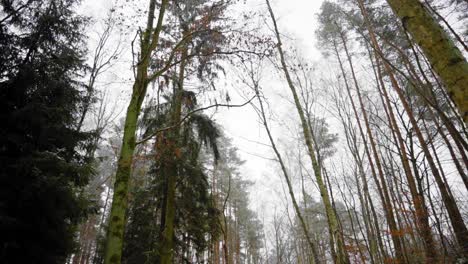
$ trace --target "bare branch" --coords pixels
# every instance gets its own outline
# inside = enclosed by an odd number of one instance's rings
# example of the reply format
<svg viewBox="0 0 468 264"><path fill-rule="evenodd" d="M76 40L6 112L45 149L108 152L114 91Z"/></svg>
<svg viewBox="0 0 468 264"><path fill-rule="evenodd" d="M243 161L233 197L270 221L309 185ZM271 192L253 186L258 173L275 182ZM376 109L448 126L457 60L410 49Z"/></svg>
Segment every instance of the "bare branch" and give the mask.
<svg viewBox="0 0 468 264"><path fill-rule="evenodd" d="M174 125L159 129L154 132L150 135L146 137L141 140L136 142L137 145L145 142L149 140L158 134L165 131L175 128L179 126L183 123L195 113L206 110L211 108L224 107L242 107L250 103L256 96L253 96L252 98L245 102L244 103L235 105L231 104L218 104L218 103L204 107L193 110L186 114L178 123L174 124Z"/></svg>

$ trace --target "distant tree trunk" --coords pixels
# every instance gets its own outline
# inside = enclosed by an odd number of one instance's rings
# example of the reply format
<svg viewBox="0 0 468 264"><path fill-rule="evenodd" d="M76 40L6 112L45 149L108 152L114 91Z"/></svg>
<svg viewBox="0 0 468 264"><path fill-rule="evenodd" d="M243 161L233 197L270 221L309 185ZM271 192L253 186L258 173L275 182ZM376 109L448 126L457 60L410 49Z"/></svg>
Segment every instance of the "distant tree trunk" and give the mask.
<svg viewBox="0 0 468 264"><path fill-rule="evenodd" d="M262 119L262 122L264 126L271 144L279 163L284 177L287 184L289 194L291 199L297 216L300 222L303 231L309 246L312 252L313 258L310 259L310 263L314 263L317 264L321 263L318 257L318 254L316 246L311 237L306 223L303 217L296 199L294 193L293 189L288 172L282 158L281 154L277 148L272 135L266 119L265 112L261 98L259 92L258 87L254 84L260 107L260 115Z"/></svg>
<svg viewBox="0 0 468 264"><path fill-rule="evenodd" d="M380 159L377 152L374 139L367 120L367 115L364 114L367 135L369 138L369 143L374 157L373 161L368 145L364 146L371 170L373 176L379 192L384 210L388 226L389 226L391 238L394 245L396 257L397 261L401 261L404 259L404 255L400 239L398 235L398 227L395 221L394 213L386 183L380 163ZM352 106L355 117L356 118L361 136L361 137L365 143L366 141L365 133L359 120L359 116L354 101L353 97L350 92L350 88L348 84L342 62L338 50L337 44L333 42L335 54L339 62L340 67L345 83L346 90ZM380 180L377 178L377 172ZM373 164L375 159L376 165ZM365 113L365 109L361 110ZM377 170L375 168L377 165Z"/></svg>
<svg viewBox="0 0 468 264"><path fill-rule="evenodd" d="M356 132L351 123L350 113L344 113L345 109L342 111L339 106L338 113L344 127L346 140L357 167L355 175L355 180L357 184L357 189L359 198L361 205L361 211L363 212L364 222L364 227L365 225L367 235L370 241L370 252L371 262L383 262L382 257L385 258L386 256L380 233L379 226L373 207L372 199L370 199L368 183L364 170L364 166L363 161L359 153L359 149L357 143L357 137ZM370 155L365 140L364 143L365 152L370 160ZM357 120L361 136L363 136L362 128L358 119ZM385 204L381 190L379 192L381 200L382 198L382 203ZM372 169L374 179L377 181L374 169ZM360 184L360 178L362 182L362 187ZM348 85L345 78L345 85ZM384 212L386 210L384 205Z"/></svg>
<svg viewBox="0 0 468 264"><path fill-rule="evenodd" d="M218 185L217 178L217 173L218 169L217 164L214 164L213 174L212 179L212 192L213 206L214 208L218 208L218 198L217 183ZM211 261L212 264L219 264L219 256L220 258L219 251L219 241L218 237L211 237L212 240L211 243L212 250Z"/></svg>
<svg viewBox="0 0 468 264"><path fill-rule="evenodd" d="M303 110L294 84L290 76L283 52L281 39L278 27L269 0L266 0L268 8L274 27L277 43L277 48L280 58L281 66L287 80L288 85L292 93L296 109L300 118L304 136L309 155L320 192L322 200L324 204L331 232L335 238L336 244L337 256L336 263L349 263L349 261L345 247L344 241L342 239L341 230L339 230L338 221L337 217L333 209L329 194L322 176L320 166L317 159L313 145L311 132L308 127L306 118ZM330 245L331 247L335 247L335 245Z"/></svg>
<svg viewBox="0 0 468 264"><path fill-rule="evenodd" d="M406 150L406 146L394 115L389 97L380 73L380 69L378 67L380 85L381 91L380 91L385 99L385 103L388 114L390 118L390 127L395 134L401 155L400 156L403 166L411 196L413 205L415 209L415 215L419 233L424 241L425 246L424 247L428 261L437 261L438 257L436 248L429 223L429 213L425 204L423 194L418 192L415 178L411 169Z"/></svg>
<svg viewBox="0 0 468 264"><path fill-rule="evenodd" d="M182 49L181 60L179 69L179 73L175 87L171 119L171 125L176 127L167 131L166 144L164 152L167 156L163 162L163 172L167 178L167 190L165 223L162 235L162 243L160 253L160 264L173 264L174 246L174 226L176 206L175 200L176 192L176 184L178 176L178 161L176 155L176 148L180 147L179 144L180 130L178 126L176 126L181 120L183 92L185 73L185 69L187 61L188 49L185 45Z"/></svg>
<svg viewBox="0 0 468 264"><path fill-rule="evenodd" d="M446 86L447 92L456 105L465 122L468 123L468 63L462 54L445 31L430 14L419 0L387 0L395 13L401 20L404 28L409 31L416 43L420 46L431 63L431 65L435 71L440 77Z"/></svg>
<svg viewBox="0 0 468 264"><path fill-rule="evenodd" d="M222 258L224 264L231 264L229 261L229 249L228 245L229 239L229 226L227 221L226 220L226 216L224 216L225 219L224 224L223 241L222 243L223 253L224 258Z"/></svg>
<svg viewBox="0 0 468 264"><path fill-rule="evenodd" d="M228 246L227 264L234 264L235 244L235 239L234 228L233 224L232 224L229 224L227 229L228 239ZM228 205L228 219L229 219L234 219L232 215L232 212L233 208L231 203L229 207ZM232 223L232 220L231 221L231 223Z"/></svg>
<svg viewBox="0 0 468 264"><path fill-rule="evenodd" d="M339 184L337 188L340 193L344 204L346 209L346 212L349 218L353 237L355 245L354 246L351 242L349 245L353 248L353 253L354 253L356 249L356 247L359 254L359 258L362 263L366 262L365 256L362 249L361 248L360 243L356 229L355 224L354 215L353 217L352 211L355 211L351 208L355 208L355 202L354 197L350 198L354 201L352 207L349 203L344 191L341 188ZM359 228L360 234L365 240L365 236L361 229L359 224L357 224ZM353 262L357 263L359 262L357 256L355 256L355 258ZM346 186L347 184L345 180ZM348 189L350 189L348 185Z"/></svg>
<svg viewBox="0 0 468 264"><path fill-rule="evenodd" d="M357 165L355 166L357 167L353 174L356 182L356 186L358 194L359 201L361 205L361 211L363 215L364 225L368 239L369 243L368 247L369 253L371 259L370 262L375 263L380 261L378 249L378 244L376 239L376 235L372 227L373 223L370 217L370 212L368 203L366 198L369 194L368 193L368 188L367 181L364 171L362 167L362 161L360 155L351 149L352 154ZM351 145L350 140L351 139L347 139L349 145ZM361 186L361 181L363 182Z"/></svg>
<svg viewBox="0 0 468 264"><path fill-rule="evenodd" d="M241 248L240 234L239 225L238 206L237 206L235 201L234 200L234 204L235 224L235 240L236 240L235 244L236 264L241 264L241 256L240 252Z"/></svg>

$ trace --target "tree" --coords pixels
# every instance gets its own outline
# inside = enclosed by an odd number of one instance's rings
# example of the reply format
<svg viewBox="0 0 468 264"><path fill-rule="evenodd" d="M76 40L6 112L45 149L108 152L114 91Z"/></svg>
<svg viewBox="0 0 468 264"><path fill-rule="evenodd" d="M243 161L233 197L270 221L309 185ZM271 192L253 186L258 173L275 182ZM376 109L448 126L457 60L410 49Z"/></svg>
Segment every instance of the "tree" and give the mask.
<svg viewBox="0 0 468 264"><path fill-rule="evenodd" d="M213 207L212 197L208 193L209 185L205 167L206 165L201 156L209 147L213 153L214 163L218 158L217 138L220 132L215 123L203 114L193 114L185 123L180 126L180 142L176 149L168 147L169 142L166 134L160 133L154 143L153 151L141 158L149 159L151 169L140 176L134 175L131 205L127 228L125 236L124 261L129 263L147 261L163 261L167 256L163 250L171 251L170 262L173 258L184 262L188 258L185 254L190 253L190 248L194 247L197 254L203 252L208 246L207 237L217 236L219 230L218 225L219 211ZM169 125L173 109L170 103L166 103L157 106L151 105L144 109L142 122L144 134L150 134L160 127ZM177 173L174 178L175 182L173 202L170 206L173 208L174 220L172 224L172 245L168 246L164 237L167 226L168 194L168 177L166 169L168 162L174 162L177 166ZM192 109L196 101L193 93L187 91L182 98L186 104L182 107Z"/></svg>
<svg viewBox="0 0 468 264"><path fill-rule="evenodd" d="M122 254L124 232L128 202L128 191L134 152L136 144L136 135L137 123L143 101L145 97L147 88L154 75L160 75L161 73L148 72L151 58L154 51L158 45L159 35L161 32L165 13L169 0L162 0L156 25L154 25L155 12L156 8L156 0L150 0L149 4L147 24L145 30L141 33L140 52L138 56L138 61L135 66L136 70L135 81L132 90L132 95L127 110L122 141L122 145L119 157L114 187L114 192L109 220L110 219L105 245L105 264L120 263Z"/></svg>
<svg viewBox="0 0 468 264"><path fill-rule="evenodd" d="M456 105L465 123L468 123L468 62L449 36L419 0L387 0L396 15L400 18L404 28L411 34L414 40L422 49L430 62L433 68L445 84L447 92Z"/></svg>
<svg viewBox="0 0 468 264"><path fill-rule="evenodd" d="M248 189L253 183L244 179L246 175L242 175L239 170L245 161L240 158L238 152L237 148L233 146L231 139L224 136L219 137L219 152L220 156L218 162L213 166L211 186L214 204L221 214L216 220L219 224L221 236L216 236L212 237L212 255L211 259L213 264L226 263L262 263L260 252L264 245L262 239L263 238L262 225L258 219L256 212L249 209L249 194ZM219 254L220 241L222 245L222 254Z"/></svg>
<svg viewBox="0 0 468 264"><path fill-rule="evenodd" d="M281 67L287 81L288 86L292 93L296 109L300 118L303 131L304 140L308 150L309 155L320 192L326 211L329 222L329 226L332 237L336 243L336 248L337 254L336 259L336 263L349 263L349 261L345 248L344 242L341 237L336 214L333 209L329 194L322 175L322 170L314 150L313 139L309 126L298 96L297 90L290 76L283 49L279 30L269 1L267 0L268 9L274 26L275 35L277 40L277 48L280 59ZM329 245L334 248L334 244Z"/></svg>
<svg viewBox="0 0 468 264"><path fill-rule="evenodd" d="M396 78L392 68L388 62L384 60L383 64L384 68L390 79L392 87L397 94L406 112L422 149L425 155L432 173L435 179L441 194L452 224L458 242L463 252L467 252L468 244L468 230L463 220L462 216L454 198L450 193L450 189L444 181L441 175L442 174L436 165L432 154L430 153L429 148L407 100L404 95L399 83ZM378 56L383 57L383 53L377 40L371 23L369 17L362 1L363 0L358 0L359 6L369 32L370 38L373 46Z"/></svg>
<svg viewBox="0 0 468 264"><path fill-rule="evenodd" d="M354 100L347 82L341 59L337 45L341 45L344 49L351 73L364 121L372 148L379 173L381 177L381 183L384 187L384 194L386 189L383 174L381 162L382 158L378 156L375 144L374 137L370 128L368 115L364 106L361 89L356 76L352 59L348 46L348 35L346 31L340 23L338 19L332 19L324 17L323 23L327 23L323 27L321 36L331 38L335 33L335 38L330 40L334 46L333 51L339 62L342 73L345 80L345 86L357 120L358 118L358 113L354 104ZM437 255L434 253L435 249L435 245L433 240L429 223L427 207L421 194L419 194L416 185L416 181L410 166L405 145L397 123L385 89L383 92L387 99L386 104L388 109L387 113L393 131L398 142L401 160L410 190L415 210L416 222L420 233L425 242L426 257L437 259ZM323 6L322 12L326 14L332 10L328 15L339 17L344 11L337 6L330 3L325 2ZM388 221L394 233L398 230L395 224L390 218ZM397 258L401 259L400 246L395 246ZM390 205L389 195L386 193L385 204ZM387 211L392 215L393 208L388 207ZM394 238L394 244L398 245L398 238Z"/></svg>
<svg viewBox="0 0 468 264"><path fill-rule="evenodd" d="M276 157L282 173L287 185L289 195L293 204L296 215L300 222L302 230L311 253L311 257L309 259L309 263L320 263L317 246L311 236L305 220L300 210L299 203L294 192L289 171L285 163L283 156L280 152L273 137L271 129L269 125L262 97L260 83L260 74L261 60L257 65L250 61L250 65L244 67L248 72L248 76L244 82L247 86L253 89L256 95L258 103L258 107L254 107L259 117L260 121L263 125L271 145ZM278 255L277 261L281 261L281 259ZM277 253L280 253L278 248Z"/></svg>
<svg viewBox="0 0 468 264"><path fill-rule="evenodd" d="M78 16L75 11L78 1L68 0L30 0L28 1L2 1L0 15L0 97L1 119L0 160L1 167L0 178L0 261L4 263L63 263L74 247L74 233L76 225L85 217L90 208L86 198L79 193L92 172L89 159L83 155L89 135L76 130L79 108L84 101L82 94L83 84L78 81L85 70L84 57L83 28L86 23L86 18Z"/></svg>

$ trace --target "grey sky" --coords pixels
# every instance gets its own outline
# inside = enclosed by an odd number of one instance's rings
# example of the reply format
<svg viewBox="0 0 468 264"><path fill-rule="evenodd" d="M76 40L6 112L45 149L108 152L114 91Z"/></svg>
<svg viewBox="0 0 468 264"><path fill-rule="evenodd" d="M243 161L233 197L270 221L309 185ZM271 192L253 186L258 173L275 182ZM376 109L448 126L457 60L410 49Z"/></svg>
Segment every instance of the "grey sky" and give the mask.
<svg viewBox="0 0 468 264"><path fill-rule="evenodd" d="M249 105L242 108L220 108L214 116L217 122L225 128L226 135L232 138L235 146L239 148L239 154L246 162L241 170L245 178L254 182L251 191L251 207L268 222L274 210L285 211L284 199L281 182L282 176L275 163L261 157L272 158L273 154L270 148L254 142L269 143L263 128L258 122L257 116ZM321 55L315 47L315 39L314 32L317 28L316 15L322 2L321 0L272 0L273 8L277 16L280 29L284 34L285 42L298 48L307 61L317 61ZM278 140L278 144L283 151L293 150L283 145L292 143L284 140L291 136L295 137L296 113L288 101L290 95L281 78L272 76L279 75L270 71L265 73L268 77L262 84L265 88L265 93L272 108L270 109L279 122L272 122L274 137ZM129 38L133 37L133 33L123 37L124 51L122 58L113 70L100 79L99 83L108 90L111 97L110 102L117 102L118 110L123 114L130 96L132 80L131 65L131 52ZM82 8L84 13L93 17L97 20L104 18L112 4L113 0L84 0ZM234 85L231 94L233 104L242 103L243 99L235 94L245 92L245 88L240 85ZM267 12L264 0L248 0L245 7L258 9ZM100 28L98 22L90 32L91 42L93 42L94 31L99 32ZM140 0L146 8L147 1ZM119 36L115 36L115 40L119 42ZM268 16L267 24L271 24ZM220 83L225 82L230 80L221 80Z"/></svg>

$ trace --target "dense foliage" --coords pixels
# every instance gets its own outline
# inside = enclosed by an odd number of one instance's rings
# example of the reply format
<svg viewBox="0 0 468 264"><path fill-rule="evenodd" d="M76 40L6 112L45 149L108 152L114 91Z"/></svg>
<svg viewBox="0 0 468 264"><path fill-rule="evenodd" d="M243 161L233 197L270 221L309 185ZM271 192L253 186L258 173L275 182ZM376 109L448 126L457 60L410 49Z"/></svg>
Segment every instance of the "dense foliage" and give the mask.
<svg viewBox="0 0 468 264"><path fill-rule="evenodd" d="M83 57L85 53L81 31L87 20L74 14L77 1L38 1L1 1L0 44L0 118L2 125L0 129L0 262L5 263L47 263L63 263L74 246L74 228L79 221L85 217L88 206L85 198L80 195L79 187L85 185L91 172L88 162L82 154L88 136L77 131L75 127L76 117L82 99L80 77L84 70Z"/></svg>

